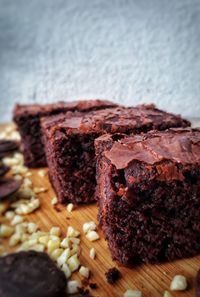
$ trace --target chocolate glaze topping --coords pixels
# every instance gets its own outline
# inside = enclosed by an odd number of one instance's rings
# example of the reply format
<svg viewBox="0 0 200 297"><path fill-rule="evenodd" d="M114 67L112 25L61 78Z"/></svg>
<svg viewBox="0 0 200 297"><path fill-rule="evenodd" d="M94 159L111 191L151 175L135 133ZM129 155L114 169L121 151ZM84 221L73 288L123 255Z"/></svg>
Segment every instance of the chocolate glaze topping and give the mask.
<svg viewBox="0 0 200 297"><path fill-rule="evenodd" d="M117 169L123 169L127 167L131 162L135 160L139 161L144 162L151 165L159 162L163 160L170 160L174 162L185 164L193 164L197 163L200 164L200 129L189 129L191 128L183 129L170 129L166 131L162 132L151 132L145 135L137 135L133 137L126 137L114 143L110 151L106 151L105 155Z"/></svg>
<svg viewBox="0 0 200 297"><path fill-rule="evenodd" d="M63 127L75 129L80 129L78 130L84 133L89 131L92 132L108 133L125 132L129 129L134 133L138 133L138 129L145 128L149 130L158 128L162 130L166 129L166 125L168 127L190 126L190 122L181 118L180 116L161 111L156 109L154 105L139 105L141 106L126 108L120 107L94 111L75 120L73 117L67 119L63 121L58 124L59 127Z"/></svg>
<svg viewBox="0 0 200 297"><path fill-rule="evenodd" d="M58 109L63 108L67 108L72 111L75 110L83 111L93 109L94 107L98 108L98 106L101 107L105 106L105 108L107 107L116 106L118 105L113 103L107 100L101 100L97 99L95 100L80 100L69 102L60 101L60 102L49 104L43 104L45 105L39 104L22 105L18 104L16 105L14 113L15 117L20 115L24 115L24 113L32 114L36 114L40 113L41 114L46 113L50 111L51 113L54 109L55 111Z"/></svg>

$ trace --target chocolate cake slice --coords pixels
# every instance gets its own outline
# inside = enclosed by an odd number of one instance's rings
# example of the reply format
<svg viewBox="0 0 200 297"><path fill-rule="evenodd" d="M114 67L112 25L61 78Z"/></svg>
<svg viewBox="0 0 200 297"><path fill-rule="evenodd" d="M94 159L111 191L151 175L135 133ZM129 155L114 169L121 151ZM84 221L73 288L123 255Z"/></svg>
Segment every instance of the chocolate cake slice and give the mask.
<svg viewBox="0 0 200 297"><path fill-rule="evenodd" d="M105 135L100 137L95 141L97 156L97 180L96 197L99 207L99 220L110 249L113 259L125 265L130 265L145 262L153 263L173 260L186 257L190 257L200 253L200 129L182 128L148 133L134 136L118 135Z"/></svg>
<svg viewBox="0 0 200 297"><path fill-rule="evenodd" d="M26 166L31 167L41 167L46 166L46 160L43 146L41 138L41 132L40 121L41 117L53 115L70 111L73 112L78 111L82 113L101 109L113 107L117 105L109 101L101 100L82 100L84 101L64 102L59 102L51 104L41 105L40 104L24 105L17 104L14 111L13 120L17 124L18 130L21 136L21 149L23 153Z"/></svg>
<svg viewBox="0 0 200 297"><path fill-rule="evenodd" d="M132 108L123 108L121 107L104 110L95 111L82 116L74 116L69 114L63 118L61 116L50 119L48 118L41 121L46 154L49 170L49 175L53 186L60 202L65 203L69 202L78 203L86 203L94 201L94 194L96 183L95 174L96 176L96 162L95 155L94 140L99 136L106 133L117 133L136 134L154 129L163 130L170 127L178 127L191 125L190 123L178 116L161 111L157 109L153 105L147 106L143 105Z"/></svg>

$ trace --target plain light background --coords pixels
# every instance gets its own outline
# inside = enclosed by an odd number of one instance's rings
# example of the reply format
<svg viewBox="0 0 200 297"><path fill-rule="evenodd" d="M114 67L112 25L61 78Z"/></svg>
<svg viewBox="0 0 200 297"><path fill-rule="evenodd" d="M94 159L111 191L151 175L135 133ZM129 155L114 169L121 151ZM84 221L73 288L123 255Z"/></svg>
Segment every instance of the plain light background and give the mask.
<svg viewBox="0 0 200 297"><path fill-rule="evenodd" d="M190 117L200 117L200 0L0 0L0 122L9 121L15 102L27 103L36 102L51 102L57 100L72 100L80 98L104 98L131 105L146 102L154 102L161 108Z"/></svg>

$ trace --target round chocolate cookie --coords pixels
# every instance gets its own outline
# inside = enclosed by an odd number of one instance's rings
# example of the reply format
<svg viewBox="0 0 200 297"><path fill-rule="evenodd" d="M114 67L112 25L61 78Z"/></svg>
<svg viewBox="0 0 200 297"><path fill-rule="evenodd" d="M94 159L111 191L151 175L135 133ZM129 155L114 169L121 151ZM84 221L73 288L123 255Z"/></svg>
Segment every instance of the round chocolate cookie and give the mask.
<svg viewBox="0 0 200 297"><path fill-rule="evenodd" d="M3 297L61 297L65 296L66 278L63 272L57 268L57 267L47 254L33 251L26 252L21 252L8 255L0 258L0 296Z"/></svg>

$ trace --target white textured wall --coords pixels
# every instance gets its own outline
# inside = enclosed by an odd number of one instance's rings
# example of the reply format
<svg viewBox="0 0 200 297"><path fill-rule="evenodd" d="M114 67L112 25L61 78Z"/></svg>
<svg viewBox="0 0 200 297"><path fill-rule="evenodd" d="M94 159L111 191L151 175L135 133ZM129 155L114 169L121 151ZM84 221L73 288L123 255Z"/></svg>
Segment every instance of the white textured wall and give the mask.
<svg viewBox="0 0 200 297"><path fill-rule="evenodd" d="M162 108L191 117L200 117L200 0L38 0L0 0L0 121L6 121L10 119L14 102L36 102L59 100L72 100L76 98L104 98L111 99L128 104L135 104L143 102L155 102Z"/></svg>

